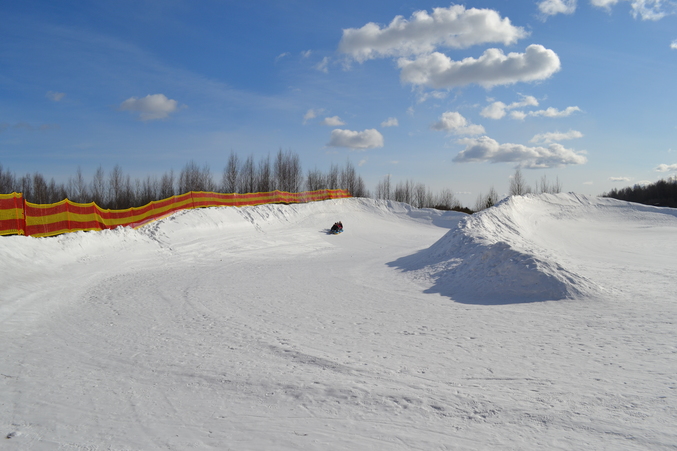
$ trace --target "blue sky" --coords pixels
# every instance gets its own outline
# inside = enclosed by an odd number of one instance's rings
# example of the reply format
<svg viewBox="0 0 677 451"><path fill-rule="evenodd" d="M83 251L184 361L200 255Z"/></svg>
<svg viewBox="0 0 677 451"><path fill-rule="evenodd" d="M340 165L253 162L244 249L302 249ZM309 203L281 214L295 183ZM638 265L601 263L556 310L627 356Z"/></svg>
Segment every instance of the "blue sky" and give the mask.
<svg viewBox="0 0 677 451"><path fill-rule="evenodd" d="M595 195L609 190L669 177L677 174L677 2L662 0L555 0L524 2L502 0L455 3L410 0L321 2L317 1L28 1L0 3L0 165L20 175L37 172L64 183L80 167L88 180L99 165L109 172L116 164L134 178L180 170L190 160L209 166L217 182L231 151L257 159L287 149L299 153L304 169L328 170L332 163L353 162L370 190L388 173L394 182L410 179L436 190L450 187L467 207L493 186L499 194L507 193L511 175L518 166L529 184L558 178L564 190Z"/></svg>

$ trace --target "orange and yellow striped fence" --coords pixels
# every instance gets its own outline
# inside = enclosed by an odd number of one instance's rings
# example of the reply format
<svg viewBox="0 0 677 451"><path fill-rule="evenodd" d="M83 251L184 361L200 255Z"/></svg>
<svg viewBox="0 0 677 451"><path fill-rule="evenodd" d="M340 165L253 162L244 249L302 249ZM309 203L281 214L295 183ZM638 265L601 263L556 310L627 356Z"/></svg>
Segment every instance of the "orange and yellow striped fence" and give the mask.
<svg viewBox="0 0 677 451"><path fill-rule="evenodd" d="M52 204L35 204L24 200L22 193L0 194L0 235L22 235L38 237L51 236L71 232L110 229L120 226L138 227L181 210L206 207L223 206L250 206L271 203L298 203L352 197L347 190L323 190L295 193L277 191L264 193L226 194L207 192L191 192L152 202L142 207L137 207L121 210L102 209L94 203L83 204L72 202L68 199Z"/></svg>

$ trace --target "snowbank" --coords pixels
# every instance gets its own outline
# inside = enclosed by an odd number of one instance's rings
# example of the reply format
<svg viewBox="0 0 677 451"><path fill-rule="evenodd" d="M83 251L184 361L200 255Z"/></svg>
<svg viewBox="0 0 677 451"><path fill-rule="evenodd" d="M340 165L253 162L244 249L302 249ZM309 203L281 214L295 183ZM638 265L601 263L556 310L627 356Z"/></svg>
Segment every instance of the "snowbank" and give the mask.
<svg viewBox="0 0 677 451"><path fill-rule="evenodd" d="M570 194L544 195L511 196L493 207L465 219L429 248L414 255L402 258L392 263L415 279L434 284L427 291L447 295L460 302L481 303L504 303L599 297L610 289L602 282L592 280L585 275L585 267L597 256L589 252L591 242L597 241L594 252L610 254L627 245L627 239L611 240L607 233L622 224L627 227L658 226L666 221L674 225L676 213L670 209L649 207L615 200Z"/></svg>

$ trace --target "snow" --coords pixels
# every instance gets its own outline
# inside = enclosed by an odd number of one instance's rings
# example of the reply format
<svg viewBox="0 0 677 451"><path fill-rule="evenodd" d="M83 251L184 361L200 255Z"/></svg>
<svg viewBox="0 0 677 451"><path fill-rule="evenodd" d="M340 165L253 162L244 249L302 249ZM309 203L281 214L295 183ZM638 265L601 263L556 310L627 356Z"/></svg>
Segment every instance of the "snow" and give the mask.
<svg viewBox="0 0 677 451"><path fill-rule="evenodd" d="M94 450L215 449L251 450L458 449L677 449L677 261L677 211L572 194L515 196L477 215L415 209L400 203L361 199L343 199L305 204L187 210L138 229L81 232L50 238L13 236L0 238L0 448L23 450L83 449ZM340 219L346 232L331 236L326 230Z"/></svg>

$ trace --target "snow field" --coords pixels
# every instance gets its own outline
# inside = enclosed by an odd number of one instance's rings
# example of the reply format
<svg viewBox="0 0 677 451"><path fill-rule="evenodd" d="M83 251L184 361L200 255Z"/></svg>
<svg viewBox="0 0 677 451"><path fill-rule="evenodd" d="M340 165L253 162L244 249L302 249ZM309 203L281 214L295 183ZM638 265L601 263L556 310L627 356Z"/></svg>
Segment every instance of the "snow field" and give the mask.
<svg viewBox="0 0 677 451"><path fill-rule="evenodd" d="M0 240L0 429L4 446L21 450L60 449L282 449L340 450L357 449L675 449L677 441L677 343L675 294L677 220L672 210L637 206L616 201L561 194L514 198L476 216L414 209L401 204L363 199L346 199L308 204L206 209L182 212L137 230L121 229L99 233L79 233L46 239L7 236ZM347 231L336 237L325 232L336 220L342 220Z"/></svg>

